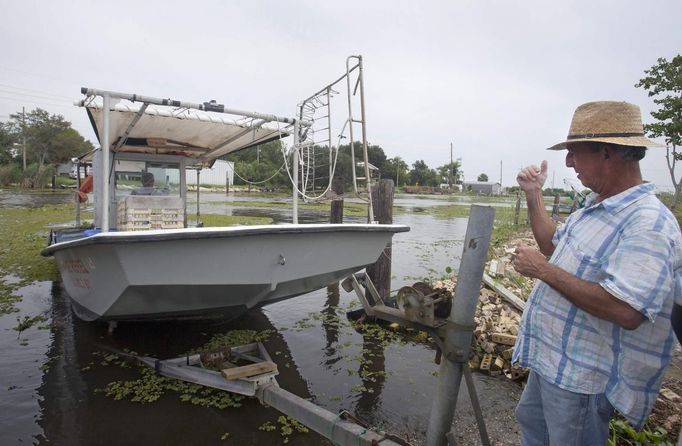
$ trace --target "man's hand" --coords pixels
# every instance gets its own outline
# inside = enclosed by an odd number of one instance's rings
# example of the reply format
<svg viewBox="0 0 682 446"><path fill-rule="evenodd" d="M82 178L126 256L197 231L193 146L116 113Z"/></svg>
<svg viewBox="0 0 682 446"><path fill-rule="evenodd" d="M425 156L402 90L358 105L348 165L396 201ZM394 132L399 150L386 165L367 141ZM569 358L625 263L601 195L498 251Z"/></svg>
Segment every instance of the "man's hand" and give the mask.
<svg viewBox="0 0 682 446"><path fill-rule="evenodd" d="M548 264L547 258L539 251L524 244L519 244L516 248L514 256L513 265L514 269L520 274L526 277L542 279L542 275Z"/></svg>
<svg viewBox="0 0 682 446"><path fill-rule="evenodd" d="M524 168L517 174L517 181L522 190L527 193L538 190L541 190L547 178L548 165L546 160L543 160L539 169L535 164Z"/></svg>

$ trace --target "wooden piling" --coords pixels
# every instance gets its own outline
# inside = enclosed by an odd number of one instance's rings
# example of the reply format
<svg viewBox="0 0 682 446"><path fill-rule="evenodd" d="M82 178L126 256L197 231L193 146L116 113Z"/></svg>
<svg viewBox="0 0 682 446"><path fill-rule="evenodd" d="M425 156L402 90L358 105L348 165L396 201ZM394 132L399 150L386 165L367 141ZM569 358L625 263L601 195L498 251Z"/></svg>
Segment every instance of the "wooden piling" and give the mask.
<svg viewBox="0 0 682 446"><path fill-rule="evenodd" d="M393 224L393 212L394 184L392 179L381 179L372 189L372 196L374 215L374 220L380 224ZM366 269L368 276L372 281L377 289L382 299L387 299L390 293L391 279L391 257L392 251L391 242L389 242L377 262Z"/></svg>
<svg viewBox="0 0 682 446"><path fill-rule="evenodd" d="M519 221L520 210L521 204L521 197L519 193L517 191L517 196L516 201L514 219L514 225L518 227Z"/></svg>
<svg viewBox="0 0 682 446"><path fill-rule="evenodd" d="M560 195L555 193L554 200L552 211L552 217L556 219L560 218L559 217L560 209L559 211L560 201Z"/></svg>
<svg viewBox="0 0 682 446"><path fill-rule="evenodd" d="M344 201L343 199L344 187L342 179L343 178L337 177L333 180L332 186L332 190L338 196L333 199L331 203L330 216L329 223L343 223L343 213Z"/></svg>

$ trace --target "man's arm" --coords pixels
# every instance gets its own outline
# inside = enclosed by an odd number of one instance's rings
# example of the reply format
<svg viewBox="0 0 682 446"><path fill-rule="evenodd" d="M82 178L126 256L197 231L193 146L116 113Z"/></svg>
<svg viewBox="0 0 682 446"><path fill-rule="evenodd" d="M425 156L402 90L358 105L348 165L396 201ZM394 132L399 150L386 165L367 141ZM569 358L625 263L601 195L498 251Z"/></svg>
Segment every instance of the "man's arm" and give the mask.
<svg viewBox="0 0 682 446"><path fill-rule="evenodd" d="M542 253L549 257L553 253L554 247L552 240L554 234L556 230L556 225L551 219L545 208L542 193L542 187L547 177L547 160L542 160L540 168L534 165L529 166L521 170L517 176L517 181L522 190L525 192L530 222L534 237Z"/></svg>
<svg viewBox="0 0 682 446"><path fill-rule="evenodd" d="M517 247L514 263L515 270L524 276L541 280L559 292L568 300L581 309L599 318L615 323L628 330L636 329L645 319L644 315L627 304L609 293L597 283L580 279L550 263L544 255L533 248L523 245Z"/></svg>

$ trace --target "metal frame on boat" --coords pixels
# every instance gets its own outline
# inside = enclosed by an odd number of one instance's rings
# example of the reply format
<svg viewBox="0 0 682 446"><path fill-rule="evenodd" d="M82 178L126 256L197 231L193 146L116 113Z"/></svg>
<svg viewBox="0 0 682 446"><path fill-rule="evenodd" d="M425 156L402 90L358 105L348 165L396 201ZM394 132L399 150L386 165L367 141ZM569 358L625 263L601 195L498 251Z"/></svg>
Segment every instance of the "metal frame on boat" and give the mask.
<svg viewBox="0 0 682 446"><path fill-rule="evenodd" d="M185 169L209 165L220 156L276 139L294 132L293 166L297 166L301 128L311 124L301 119L230 109L214 101L197 103L83 88L86 98L79 102L87 111L101 144L93 159L95 210L95 229L66 231L52 236L50 245L41 252L46 256L54 256L77 315L86 320L123 320L213 317L235 317L253 307L300 295L336 282L376 261L395 233L409 231L408 226L369 224L325 224L299 225L294 207L293 224L212 228L187 227ZM118 193L114 164L126 161L174 165L180 171L176 198L152 201L155 197L127 197ZM160 208L171 201L176 208L159 210L157 226L140 219L152 212L148 207L153 201ZM122 210L131 220L136 213L144 216L136 220L142 230L132 225L121 225L121 204L136 204L143 208ZM172 213L176 229L164 229L163 223ZM294 197L300 191L294 183ZM225 115L236 115L231 121Z"/></svg>

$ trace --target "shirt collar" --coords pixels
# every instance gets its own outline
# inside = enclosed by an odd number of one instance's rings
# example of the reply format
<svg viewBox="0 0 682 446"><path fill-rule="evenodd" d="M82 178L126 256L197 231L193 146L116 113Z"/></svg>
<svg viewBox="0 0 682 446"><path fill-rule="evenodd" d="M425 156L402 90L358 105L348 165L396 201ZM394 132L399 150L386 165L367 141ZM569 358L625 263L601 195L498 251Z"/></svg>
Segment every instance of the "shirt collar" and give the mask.
<svg viewBox="0 0 682 446"><path fill-rule="evenodd" d="M634 186L618 194L608 198L595 205L595 202L598 197L597 193L591 193L587 198L585 208L602 206L607 211L614 214L620 211L636 201L655 192L655 185L652 183L642 183L642 184Z"/></svg>

